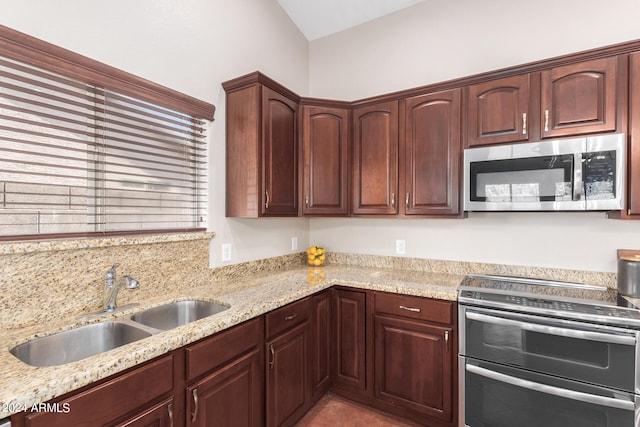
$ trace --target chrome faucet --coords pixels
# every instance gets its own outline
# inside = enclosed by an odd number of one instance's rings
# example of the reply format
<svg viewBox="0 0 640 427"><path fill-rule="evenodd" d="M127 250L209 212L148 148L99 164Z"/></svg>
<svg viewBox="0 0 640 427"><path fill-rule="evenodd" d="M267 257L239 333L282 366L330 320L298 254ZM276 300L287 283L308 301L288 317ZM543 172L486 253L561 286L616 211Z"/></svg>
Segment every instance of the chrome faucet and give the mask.
<svg viewBox="0 0 640 427"><path fill-rule="evenodd" d="M116 269L120 264L116 263L105 273L105 292L103 298L103 312L107 313L115 311L117 307L117 296L120 289L124 286L128 289L137 289L139 286L139 282L131 276L125 275L119 280L116 279Z"/></svg>

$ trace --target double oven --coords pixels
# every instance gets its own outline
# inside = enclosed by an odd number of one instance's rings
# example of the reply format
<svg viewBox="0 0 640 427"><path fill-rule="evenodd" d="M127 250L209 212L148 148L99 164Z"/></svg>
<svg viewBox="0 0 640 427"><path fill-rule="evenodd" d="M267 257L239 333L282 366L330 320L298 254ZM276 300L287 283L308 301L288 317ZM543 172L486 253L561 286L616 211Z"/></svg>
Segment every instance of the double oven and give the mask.
<svg viewBox="0 0 640 427"><path fill-rule="evenodd" d="M459 293L459 308L460 426L478 427L640 427L640 372L638 355L640 347L640 310L612 289L577 284L498 276L468 276L462 283Z"/></svg>

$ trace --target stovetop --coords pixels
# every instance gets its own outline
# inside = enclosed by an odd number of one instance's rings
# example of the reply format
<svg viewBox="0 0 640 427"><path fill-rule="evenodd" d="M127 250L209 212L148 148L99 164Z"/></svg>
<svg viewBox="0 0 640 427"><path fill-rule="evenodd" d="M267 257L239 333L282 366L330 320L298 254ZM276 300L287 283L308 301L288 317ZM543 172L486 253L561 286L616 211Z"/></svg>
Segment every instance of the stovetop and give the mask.
<svg viewBox="0 0 640 427"><path fill-rule="evenodd" d="M460 303L557 317L640 328L640 309L618 294L615 289L584 284L517 277L482 275L469 275L461 282L458 299Z"/></svg>

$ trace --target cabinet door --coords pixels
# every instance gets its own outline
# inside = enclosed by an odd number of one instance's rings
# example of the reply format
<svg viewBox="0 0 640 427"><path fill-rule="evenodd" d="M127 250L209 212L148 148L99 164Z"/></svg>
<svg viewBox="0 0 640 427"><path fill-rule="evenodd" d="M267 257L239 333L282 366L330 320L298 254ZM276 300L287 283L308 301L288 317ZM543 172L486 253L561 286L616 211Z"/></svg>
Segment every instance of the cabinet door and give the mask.
<svg viewBox="0 0 640 427"><path fill-rule="evenodd" d="M392 101L355 109L353 119L353 210L353 214L397 214L398 184L398 101Z"/></svg>
<svg viewBox="0 0 640 427"><path fill-rule="evenodd" d="M167 399L167 400L155 406L127 421L116 424L116 427L174 427L174 418L173 399Z"/></svg>
<svg viewBox="0 0 640 427"><path fill-rule="evenodd" d="M408 215L425 214L450 215L459 213L459 172L461 160L460 115L460 89L446 91L409 98L405 102L405 126L404 133L405 181L404 212Z"/></svg>
<svg viewBox="0 0 640 427"><path fill-rule="evenodd" d="M334 372L334 386L359 393L367 391L366 374L366 356L365 333L366 312L365 310L366 294L363 292L343 290L335 290L334 309L335 331Z"/></svg>
<svg viewBox="0 0 640 427"><path fill-rule="evenodd" d="M308 362L309 322L305 322L284 333L266 344L266 410L267 426L290 426L303 416L306 411L309 398L308 375Z"/></svg>
<svg viewBox="0 0 640 427"><path fill-rule="evenodd" d="M262 87L262 170L263 190L262 195L263 201L261 211L262 215L289 216L296 216L298 208L297 202L298 162L297 137L297 103L282 95L266 87Z"/></svg>
<svg viewBox="0 0 640 427"><path fill-rule="evenodd" d="M615 131L617 122L616 108L617 104L617 57L588 61L554 68L541 72L541 134L543 138L555 137L600 132Z"/></svg>
<svg viewBox="0 0 640 427"><path fill-rule="evenodd" d="M468 147L490 144L525 141L529 141L528 123L530 74L510 77L468 86Z"/></svg>
<svg viewBox="0 0 640 427"><path fill-rule="evenodd" d="M216 427L240 427L259 426L263 425L262 398L262 374L259 351L256 349L232 362L187 388L186 417L186 426Z"/></svg>
<svg viewBox="0 0 640 427"><path fill-rule="evenodd" d="M325 394L329 387L331 382L330 373L331 349L331 291L326 291L312 297L312 305L313 309L311 341L310 360L311 382L311 397L312 401L317 401Z"/></svg>
<svg viewBox="0 0 640 427"><path fill-rule="evenodd" d="M302 140L303 160L303 214L308 215L348 215L348 153L349 131L349 113L347 109L311 106L304 106L303 111L303 136Z"/></svg>
<svg viewBox="0 0 640 427"><path fill-rule="evenodd" d="M376 315L374 324L375 336L375 397L381 401L441 420L450 421L453 416L453 338L451 328L437 327L419 321Z"/></svg>
<svg viewBox="0 0 640 427"><path fill-rule="evenodd" d="M627 180L629 191L628 214L635 215L640 214L640 52L630 54L629 99L629 119L630 139L628 168L628 180Z"/></svg>

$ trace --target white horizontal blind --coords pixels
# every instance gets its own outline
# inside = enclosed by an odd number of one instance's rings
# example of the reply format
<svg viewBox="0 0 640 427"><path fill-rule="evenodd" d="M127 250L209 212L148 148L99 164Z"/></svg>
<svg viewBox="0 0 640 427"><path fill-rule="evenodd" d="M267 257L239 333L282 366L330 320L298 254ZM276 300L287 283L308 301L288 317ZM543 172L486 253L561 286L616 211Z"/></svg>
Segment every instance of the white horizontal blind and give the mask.
<svg viewBox="0 0 640 427"><path fill-rule="evenodd" d="M206 121L65 77L0 57L0 236L28 236L33 235L202 228L206 226L207 163L206 136Z"/></svg>

